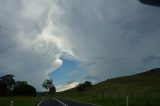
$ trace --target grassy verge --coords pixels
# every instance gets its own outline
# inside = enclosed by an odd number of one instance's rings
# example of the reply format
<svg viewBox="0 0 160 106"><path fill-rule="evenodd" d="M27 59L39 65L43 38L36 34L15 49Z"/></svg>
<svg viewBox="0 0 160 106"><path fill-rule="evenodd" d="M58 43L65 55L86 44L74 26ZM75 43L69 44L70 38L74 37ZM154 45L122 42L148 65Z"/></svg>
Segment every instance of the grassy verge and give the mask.
<svg viewBox="0 0 160 106"><path fill-rule="evenodd" d="M104 106L126 106L126 96L124 95L119 95L115 96L117 95L107 96L102 95L100 96L79 96L72 98L74 97L66 97L68 100L68 98L72 100L79 101L88 102L86 103L91 103ZM160 94L154 94L152 95L129 95L129 106L160 106Z"/></svg>
<svg viewBox="0 0 160 106"><path fill-rule="evenodd" d="M43 99L40 97L30 97L24 96L26 97L0 97L0 106L10 106L11 100L13 100L14 104L14 106L36 106L39 101Z"/></svg>
<svg viewBox="0 0 160 106"><path fill-rule="evenodd" d="M160 69L155 69L141 73L129 76L115 78L109 79L95 85L85 88L85 91L81 92L78 92L76 88L71 89L66 91L57 93L55 96L55 97L59 97L86 102L91 103L98 104L104 106L126 106L126 96L129 96L129 106L160 106Z"/></svg>

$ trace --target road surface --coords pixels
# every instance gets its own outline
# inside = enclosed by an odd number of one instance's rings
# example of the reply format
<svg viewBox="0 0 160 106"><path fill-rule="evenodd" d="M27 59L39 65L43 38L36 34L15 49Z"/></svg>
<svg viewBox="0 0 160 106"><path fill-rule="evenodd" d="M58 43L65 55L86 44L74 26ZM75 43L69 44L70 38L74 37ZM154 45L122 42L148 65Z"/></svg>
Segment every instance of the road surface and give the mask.
<svg viewBox="0 0 160 106"><path fill-rule="evenodd" d="M86 103L76 102L70 100L58 99L44 99L46 100L42 100L37 106L100 106L98 105L90 104Z"/></svg>

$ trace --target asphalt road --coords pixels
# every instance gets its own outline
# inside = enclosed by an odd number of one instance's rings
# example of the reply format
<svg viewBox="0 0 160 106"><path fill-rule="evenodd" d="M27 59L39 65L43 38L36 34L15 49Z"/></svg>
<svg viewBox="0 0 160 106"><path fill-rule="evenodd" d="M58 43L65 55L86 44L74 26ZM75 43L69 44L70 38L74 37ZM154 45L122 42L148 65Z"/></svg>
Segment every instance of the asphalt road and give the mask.
<svg viewBox="0 0 160 106"><path fill-rule="evenodd" d="M99 106L97 105L92 104L77 102L69 100L59 99L46 99L42 101L36 106Z"/></svg>

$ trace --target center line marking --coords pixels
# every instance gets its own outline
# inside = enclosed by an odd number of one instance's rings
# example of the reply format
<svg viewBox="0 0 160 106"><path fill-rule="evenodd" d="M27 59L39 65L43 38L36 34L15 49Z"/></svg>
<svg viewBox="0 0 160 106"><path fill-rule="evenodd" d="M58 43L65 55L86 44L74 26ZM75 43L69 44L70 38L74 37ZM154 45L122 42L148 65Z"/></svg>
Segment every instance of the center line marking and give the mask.
<svg viewBox="0 0 160 106"><path fill-rule="evenodd" d="M38 106L46 99L44 99L40 101L37 106Z"/></svg>

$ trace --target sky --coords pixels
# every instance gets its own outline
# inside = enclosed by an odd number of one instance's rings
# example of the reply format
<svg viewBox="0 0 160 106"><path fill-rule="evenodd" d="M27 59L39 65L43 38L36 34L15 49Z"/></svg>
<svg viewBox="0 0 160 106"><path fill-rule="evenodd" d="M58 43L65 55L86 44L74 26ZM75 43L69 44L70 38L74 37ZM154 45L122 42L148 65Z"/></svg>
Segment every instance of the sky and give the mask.
<svg viewBox="0 0 160 106"><path fill-rule="evenodd" d="M39 91L45 90L41 86L44 79L52 79L58 91L62 91L73 87L87 80L96 83L110 78L134 74L136 73L145 71L149 69L160 67L160 50L159 45L160 35L160 13L159 15L160 8L142 4L137 0L13 0L0 0L0 75L10 74L14 74L16 80L24 80L35 87Z"/></svg>

